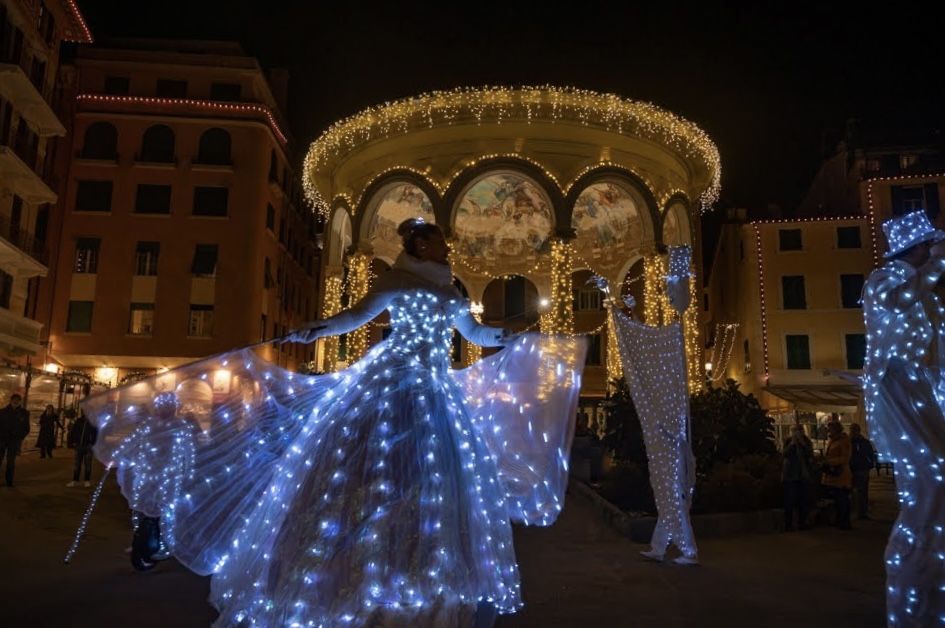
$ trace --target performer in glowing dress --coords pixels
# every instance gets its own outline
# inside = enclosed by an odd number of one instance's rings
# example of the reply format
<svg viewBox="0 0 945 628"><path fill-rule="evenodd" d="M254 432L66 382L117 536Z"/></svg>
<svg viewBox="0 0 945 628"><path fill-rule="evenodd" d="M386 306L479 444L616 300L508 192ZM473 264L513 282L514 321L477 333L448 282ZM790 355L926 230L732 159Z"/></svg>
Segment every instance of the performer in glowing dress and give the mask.
<svg viewBox="0 0 945 628"><path fill-rule="evenodd" d="M453 284L443 235L436 226L409 219L400 228L406 250L363 300L344 312L294 333L291 340L307 342L352 331L388 309L393 333L345 371L321 376L298 375L269 364L249 350L231 352L108 392L85 402L86 413L101 430L96 456L117 468L122 490L135 510L159 519L169 553L195 572L212 575L211 601L219 611L218 626L458 626L491 624L490 614L513 612L523 604L512 539L511 521L548 526L561 511L585 349L583 339L532 334L517 336L478 324ZM505 348L465 370L450 370L452 327L475 344ZM212 410L201 414L194 399L201 384L212 391ZM153 420L170 402L168 395L176 397L177 420Z"/></svg>

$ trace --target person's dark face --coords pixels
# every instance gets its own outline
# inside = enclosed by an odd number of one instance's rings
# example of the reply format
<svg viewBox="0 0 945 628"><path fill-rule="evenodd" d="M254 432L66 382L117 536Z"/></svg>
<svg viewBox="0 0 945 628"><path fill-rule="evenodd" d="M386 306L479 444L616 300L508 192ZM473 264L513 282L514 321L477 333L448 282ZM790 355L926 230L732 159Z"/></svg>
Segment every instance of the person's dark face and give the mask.
<svg viewBox="0 0 945 628"><path fill-rule="evenodd" d="M449 247L441 233L433 232L427 238L419 237L417 240L417 257L424 261L430 261L442 264L448 264Z"/></svg>
<svg viewBox="0 0 945 628"><path fill-rule="evenodd" d="M851 435L854 436L859 436L861 433L861 429L859 425L855 424L851 426Z"/></svg>
<svg viewBox="0 0 945 628"><path fill-rule="evenodd" d="M930 242L922 242L910 248L906 254L901 258L915 268L926 264L930 257Z"/></svg>
<svg viewBox="0 0 945 628"><path fill-rule="evenodd" d="M19 407L21 404L21 398L20 398L16 396L10 398L10 405L14 407L15 408Z"/></svg>

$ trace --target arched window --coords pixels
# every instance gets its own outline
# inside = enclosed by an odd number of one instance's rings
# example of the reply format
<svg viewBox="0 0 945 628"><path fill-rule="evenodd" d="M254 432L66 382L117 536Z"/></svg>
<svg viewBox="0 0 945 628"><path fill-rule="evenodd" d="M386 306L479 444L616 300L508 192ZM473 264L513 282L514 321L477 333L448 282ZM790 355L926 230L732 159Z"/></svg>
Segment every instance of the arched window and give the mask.
<svg viewBox="0 0 945 628"><path fill-rule="evenodd" d="M87 128L81 153L81 157L92 159L104 159L113 160L117 158L117 144L118 134L116 128L111 124L107 122L95 122Z"/></svg>
<svg viewBox="0 0 945 628"><path fill-rule="evenodd" d="M175 143L175 136L173 130L169 127L165 125L154 125L147 129L143 136L139 160L146 162L154 162L169 163L174 161Z"/></svg>
<svg viewBox="0 0 945 628"><path fill-rule="evenodd" d="M226 130L219 128L213 128L204 132L200 137L197 162L203 164L226 165L231 164L231 139L230 135Z"/></svg>

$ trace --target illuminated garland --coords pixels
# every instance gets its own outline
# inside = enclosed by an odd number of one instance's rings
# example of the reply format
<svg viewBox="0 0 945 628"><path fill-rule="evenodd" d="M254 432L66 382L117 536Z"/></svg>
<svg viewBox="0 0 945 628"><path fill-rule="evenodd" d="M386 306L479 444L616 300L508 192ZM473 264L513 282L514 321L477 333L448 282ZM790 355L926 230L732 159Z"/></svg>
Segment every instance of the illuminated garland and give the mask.
<svg viewBox="0 0 945 628"><path fill-rule="evenodd" d="M766 296L764 269L763 265L761 231L759 225L753 225L755 237L756 251L756 260L759 284L760 306L760 311L762 331L763 361L763 369L765 384L768 381L770 372L769 369L769 352L768 345Z"/></svg>
<svg viewBox="0 0 945 628"><path fill-rule="evenodd" d="M616 330L613 323L612 316L608 315L605 322L607 329L607 353L606 357L607 379L607 385L609 391L613 380L622 378L623 372L616 336Z"/></svg>
<svg viewBox="0 0 945 628"><path fill-rule="evenodd" d="M718 340L714 345L711 352L709 362L712 365L711 374L709 378L713 383L722 380L725 376L730 359L734 349L736 334L738 323L716 323L716 336Z"/></svg>
<svg viewBox="0 0 945 628"><path fill-rule="evenodd" d="M675 314L670 304L665 288L665 280L667 272L667 261L663 256L656 254L644 256L644 321L647 325L658 326L669 324L674 320Z"/></svg>
<svg viewBox="0 0 945 628"><path fill-rule="evenodd" d="M70 32L63 39L63 41L77 43L91 44L94 43L93 36L84 18L74 0L67 0L71 15L76 24L79 28L80 33Z"/></svg>
<svg viewBox="0 0 945 628"><path fill-rule="evenodd" d="M472 365L479 361L482 357L482 349L480 345L466 341L466 349L465 364L467 367ZM477 322L481 324L484 307L482 303L476 302L470 302L470 313Z"/></svg>
<svg viewBox="0 0 945 628"><path fill-rule="evenodd" d="M334 124L313 142L305 159L303 183L307 195L320 212L327 212L328 204L315 182L315 175L328 165L331 159L341 156L366 143L405 134L415 129L462 124L502 123L506 121L565 123L573 123L664 143L687 157L700 160L708 170L710 182L699 198L704 211L719 197L721 166L718 149L705 132L694 124L653 104L625 99L613 94L602 94L586 90L545 86L466 88L432 92L370 108Z"/></svg>
<svg viewBox="0 0 945 628"><path fill-rule="evenodd" d="M349 300L349 308L355 304L367 295L370 287L372 256L362 252L357 252L349 258L349 284L348 288ZM368 326L363 326L348 334L347 359L348 364L355 362L367 353L369 338L369 330Z"/></svg>
<svg viewBox="0 0 945 628"><path fill-rule="evenodd" d="M322 318L328 318L339 313L342 308L343 278L339 276L330 276L325 279L325 294L322 314ZM335 370L339 359L340 349L340 338L336 336L323 338L324 346L323 368L326 372Z"/></svg>
<svg viewBox="0 0 945 628"><path fill-rule="evenodd" d="M551 243L551 296L550 311L543 316L542 329L545 333L570 335L574 333L574 324L572 288L573 260L574 245L572 241L564 239L554 239Z"/></svg>
<svg viewBox="0 0 945 628"><path fill-rule="evenodd" d="M704 353L700 339L699 308L700 302L697 289L695 271L693 267L689 280L690 303L682 317L687 367L687 373L690 393L695 393L704 390L704 376L703 365Z"/></svg>
<svg viewBox="0 0 945 628"><path fill-rule="evenodd" d="M217 113L253 113L260 114L265 117L271 129L282 144L286 144L288 140L276 120L271 109L264 105L256 103L234 103L195 99L95 94L79 94L76 98L77 102L156 105L165 106L178 106L193 107ZM324 209L327 213L327 204Z"/></svg>

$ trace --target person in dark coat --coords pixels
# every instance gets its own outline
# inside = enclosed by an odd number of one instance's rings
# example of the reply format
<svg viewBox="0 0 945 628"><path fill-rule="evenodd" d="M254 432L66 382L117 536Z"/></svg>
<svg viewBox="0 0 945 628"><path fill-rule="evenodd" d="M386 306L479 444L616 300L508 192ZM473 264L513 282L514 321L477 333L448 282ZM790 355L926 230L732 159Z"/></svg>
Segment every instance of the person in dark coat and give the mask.
<svg viewBox="0 0 945 628"><path fill-rule="evenodd" d="M6 456L6 473L5 478L7 487L13 487L15 465L15 459L19 452L21 442L28 434L30 430L29 415L26 409L22 407L22 399L21 395L14 393L10 398L9 404L0 410L0 465Z"/></svg>
<svg viewBox="0 0 945 628"><path fill-rule="evenodd" d="M56 428L63 429L63 426L53 406L48 404L43 413L39 418L39 433L37 438L36 447L40 449L41 458L52 458L52 451L55 446L56 436Z"/></svg>
<svg viewBox="0 0 945 628"><path fill-rule="evenodd" d="M854 423L851 427L851 440L852 450L850 465L853 477L853 491L859 519L868 519L869 487L869 473L876 466L877 458L877 453L871 441L862 434L861 426Z"/></svg>
<svg viewBox="0 0 945 628"><path fill-rule="evenodd" d="M807 519L811 493L810 488L816 476L813 455L813 442L805 435L802 425L794 425L792 436L785 443L783 450L783 464L782 477L784 493L784 511L785 531L794 530L794 511L798 513L798 528L807 529Z"/></svg>
<svg viewBox="0 0 945 628"><path fill-rule="evenodd" d="M81 471L84 465L84 487L90 487L92 461L93 453L92 449L97 439L97 430L85 417L84 412L80 410L79 415L72 427L69 436L69 445L75 447L75 462L73 476L73 480L67 484L67 487L73 487L78 485Z"/></svg>

